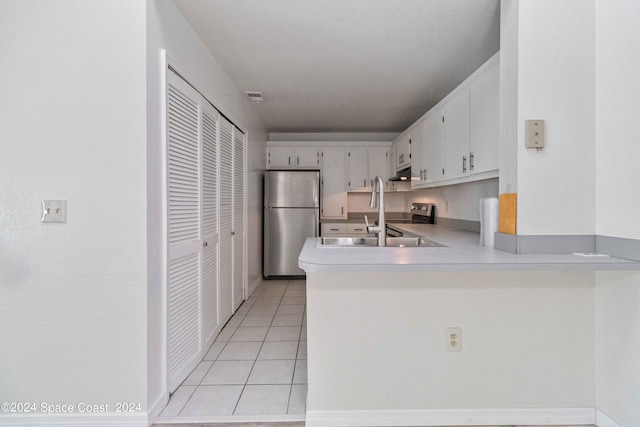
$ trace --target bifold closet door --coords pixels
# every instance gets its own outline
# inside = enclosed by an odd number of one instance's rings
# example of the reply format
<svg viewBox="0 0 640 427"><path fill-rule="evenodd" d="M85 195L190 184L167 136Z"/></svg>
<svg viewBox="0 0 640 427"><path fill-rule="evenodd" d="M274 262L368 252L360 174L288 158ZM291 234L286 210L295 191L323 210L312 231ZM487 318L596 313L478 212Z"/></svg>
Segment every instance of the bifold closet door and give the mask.
<svg viewBox="0 0 640 427"><path fill-rule="evenodd" d="M202 280L202 336L203 348L207 348L219 332L218 309L218 217L217 213L218 199L218 157L217 153L218 147L218 131L219 113L204 99L202 105L202 231L203 245Z"/></svg>
<svg viewBox="0 0 640 427"><path fill-rule="evenodd" d="M201 230L201 209L200 166L201 161L200 138L201 103L199 94L172 71L167 71L167 163L168 267L167 288L168 330L168 383L170 392L174 391L200 361L202 348L201 331L201 257L202 253Z"/></svg>
<svg viewBox="0 0 640 427"><path fill-rule="evenodd" d="M244 299L244 205L244 134L234 127L233 173L233 279L233 307L234 311L238 308Z"/></svg>
<svg viewBox="0 0 640 427"><path fill-rule="evenodd" d="M220 129L219 133L220 137L219 162L220 191L219 198L220 243L219 248L220 252L219 263L220 268L219 281L219 321L223 326L231 316L234 310L233 303L233 190L233 125L221 115L219 123Z"/></svg>

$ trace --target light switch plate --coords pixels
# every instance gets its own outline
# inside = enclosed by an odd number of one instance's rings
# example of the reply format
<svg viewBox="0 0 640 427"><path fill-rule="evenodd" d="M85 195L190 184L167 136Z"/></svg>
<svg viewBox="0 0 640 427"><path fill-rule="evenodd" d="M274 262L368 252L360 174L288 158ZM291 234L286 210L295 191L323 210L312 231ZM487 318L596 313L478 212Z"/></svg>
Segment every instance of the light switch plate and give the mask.
<svg viewBox="0 0 640 427"><path fill-rule="evenodd" d="M46 223L66 223L67 219L67 200L42 200L42 215L41 222Z"/></svg>
<svg viewBox="0 0 640 427"><path fill-rule="evenodd" d="M543 148L545 145L545 129L544 120L525 120L525 144L526 148Z"/></svg>

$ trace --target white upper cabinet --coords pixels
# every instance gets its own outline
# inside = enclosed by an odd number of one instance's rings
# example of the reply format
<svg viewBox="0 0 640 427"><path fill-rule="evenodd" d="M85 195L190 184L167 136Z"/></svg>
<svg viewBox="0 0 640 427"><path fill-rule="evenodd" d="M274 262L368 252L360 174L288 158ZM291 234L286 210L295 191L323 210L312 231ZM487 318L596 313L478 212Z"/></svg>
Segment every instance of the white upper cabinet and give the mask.
<svg viewBox="0 0 640 427"><path fill-rule="evenodd" d="M441 101L395 141L400 142L402 136L410 135L411 143L412 188L425 188L452 183L459 183L498 176L499 102L499 54L496 54L450 94ZM422 134L418 131L422 122Z"/></svg>
<svg viewBox="0 0 640 427"><path fill-rule="evenodd" d="M381 147L377 148L370 148L368 151L368 167L369 187L373 179L377 176L381 177L385 185L385 190L390 190L391 186L391 182L388 181L389 177L388 169L389 149L385 147Z"/></svg>
<svg viewBox="0 0 640 427"><path fill-rule="evenodd" d="M423 167L422 182L429 183L439 182L444 179L443 172L442 145L443 143L443 112L439 108L426 118L424 125Z"/></svg>
<svg viewBox="0 0 640 427"><path fill-rule="evenodd" d="M423 121L419 120L409 131L410 147L411 170L412 180L412 184L414 181L418 182L422 176L424 167L423 162L424 142Z"/></svg>
<svg viewBox="0 0 640 427"><path fill-rule="evenodd" d="M320 166L320 150L317 148L302 148L280 147L267 147L267 167L270 169L318 169Z"/></svg>
<svg viewBox="0 0 640 427"><path fill-rule="evenodd" d="M396 148L396 168L397 170L405 168L410 165L411 157L411 135L407 132L402 133L395 142Z"/></svg>
<svg viewBox="0 0 640 427"><path fill-rule="evenodd" d="M348 178L347 187L349 192L358 191L371 191L372 181L377 176L381 176L385 186L385 190L389 190L391 186L389 182L388 163L389 150L385 147L379 147L375 148L357 148L347 149L348 173Z"/></svg>
<svg viewBox="0 0 640 427"><path fill-rule="evenodd" d="M348 191L352 191L367 190L369 186L368 161L368 150L364 148L347 149L348 171L348 180L347 185Z"/></svg>
<svg viewBox="0 0 640 427"><path fill-rule="evenodd" d="M469 88L465 88L457 94L445 104L444 109L443 137L444 159L444 179L449 180L464 177L469 174Z"/></svg>
<svg viewBox="0 0 640 427"><path fill-rule="evenodd" d="M316 148L296 148L292 156L295 160L295 166L300 168L304 168L317 169L320 167L320 150Z"/></svg>
<svg viewBox="0 0 640 427"><path fill-rule="evenodd" d="M469 170L474 174L497 170L498 164L499 120L499 62L495 63L471 83L469 99L470 105L470 149Z"/></svg>
<svg viewBox="0 0 640 427"><path fill-rule="evenodd" d="M394 142L388 151L387 160L387 191L397 191L397 181L388 181L388 179L395 176L397 168L396 167L396 145Z"/></svg>

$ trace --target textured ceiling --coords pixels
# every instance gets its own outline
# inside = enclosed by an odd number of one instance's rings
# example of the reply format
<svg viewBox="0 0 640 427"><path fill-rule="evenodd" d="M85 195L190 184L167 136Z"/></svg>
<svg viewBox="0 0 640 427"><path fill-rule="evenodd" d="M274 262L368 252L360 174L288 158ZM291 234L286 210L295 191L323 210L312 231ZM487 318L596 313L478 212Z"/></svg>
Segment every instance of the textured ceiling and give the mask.
<svg viewBox="0 0 640 427"><path fill-rule="evenodd" d="M379 132L402 131L453 89L499 49L499 0L197 0L175 0L177 7L241 91L263 91L265 101L252 106L271 132Z"/></svg>

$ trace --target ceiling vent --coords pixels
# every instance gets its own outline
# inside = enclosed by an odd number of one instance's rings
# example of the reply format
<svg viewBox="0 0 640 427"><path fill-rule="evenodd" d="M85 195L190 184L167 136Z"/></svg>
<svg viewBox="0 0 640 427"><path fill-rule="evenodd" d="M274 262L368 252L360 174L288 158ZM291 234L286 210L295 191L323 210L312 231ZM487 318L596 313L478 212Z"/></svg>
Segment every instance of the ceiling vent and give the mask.
<svg viewBox="0 0 640 427"><path fill-rule="evenodd" d="M254 91L245 91L244 93L248 96L250 100L255 102L258 103L263 101L264 100L262 94L262 92Z"/></svg>

